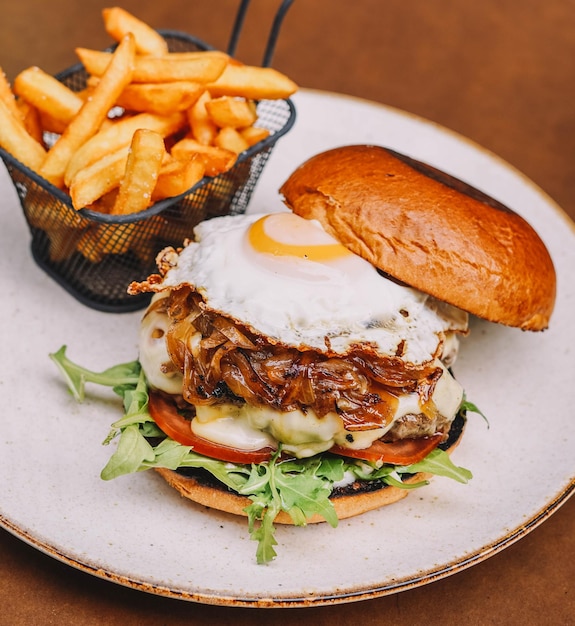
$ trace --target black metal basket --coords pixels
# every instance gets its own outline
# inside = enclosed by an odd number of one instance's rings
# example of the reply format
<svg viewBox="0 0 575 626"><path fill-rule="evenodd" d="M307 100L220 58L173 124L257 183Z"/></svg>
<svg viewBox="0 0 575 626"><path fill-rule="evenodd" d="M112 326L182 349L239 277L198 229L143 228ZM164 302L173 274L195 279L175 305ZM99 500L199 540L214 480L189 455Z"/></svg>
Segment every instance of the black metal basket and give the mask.
<svg viewBox="0 0 575 626"><path fill-rule="evenodd" d="M232 169L214 177L206 177L184 194L158 202L141 213L126 215L110 215L86 209L75 210L68 194L54 186L0 148L0 153L17 191L31 234L31 250L36 263L77 299L89 307L108 312L134 311L146 306L149 301L149 295L129 296L126 291L129 282L143 280L156 270L155 258L158 251L166 246L180 246L186 237L191 237L193 228L200 221L222 215L239 214L245 211L256 184L277 140L291 128L295 120L295 110L291 100L265 100L257 103L258 125L270 130L268 137L241 154ZM190 35L174 31L160 31L167 41L171 51L199 50L212 49L209 45ZM85 88L87 75L82 65L78 64L56 76L75 92Z"/></svg>

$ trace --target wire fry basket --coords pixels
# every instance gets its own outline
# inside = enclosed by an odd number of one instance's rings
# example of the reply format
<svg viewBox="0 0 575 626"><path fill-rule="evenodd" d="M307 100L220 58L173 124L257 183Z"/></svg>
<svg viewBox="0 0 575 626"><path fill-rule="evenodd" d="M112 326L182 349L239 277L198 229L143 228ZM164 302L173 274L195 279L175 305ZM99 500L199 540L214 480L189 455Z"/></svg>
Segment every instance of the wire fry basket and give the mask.
<svg viewBox="0 0 575 626"><path fill-rule="evenodd" d="M193 227L201 221L217 216L241 214L245 211L256 184L276 142L291 129L295 120L295 109L290 99L280 100L264 100L257 103L258 125L270 131L268 137L241 153L232 169L213 177L205 177L184 194L160 201L139 213L124 215L110 215L85 208L78 211L73 208L70 196L38 175L0 147L0 154L15 186L31 235L31 252L36 263L75 298L89 307L106 312L126 312L141 309L149 303L149 295L129 296L126 291L129 282L142 280L156 271L155 256L165 246L181 246L184 238L192 236ZM214 49L192 35L176 31L159 31L165 38L171 52ZM75 92L85 88L88 76L83 66L78 64L61 73L56 77ZM291 2L284 2L277 15L268 43L263 65L269 64L280 20ZM244 0L239 9L229 48L233 52L248 2ZM55 137L45 137L47 142L54 142Z"/></svg>

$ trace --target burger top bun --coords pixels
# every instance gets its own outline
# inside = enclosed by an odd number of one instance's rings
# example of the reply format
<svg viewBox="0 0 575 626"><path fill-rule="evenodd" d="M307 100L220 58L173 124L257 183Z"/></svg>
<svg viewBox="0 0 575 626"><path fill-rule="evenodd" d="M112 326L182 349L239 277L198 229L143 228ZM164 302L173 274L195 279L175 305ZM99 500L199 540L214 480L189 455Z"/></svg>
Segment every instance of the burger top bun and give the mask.
<svg viewBox="0 0 575 626"><path fill-rule="evenodd" d="M528 330L541 330L547 328L554 305L556 288L555 270L547 249L535 231L524 219L502 204L463 182L420 162L382 147L353 144L318 154L301 165L282 186L280 191L287 206L304 218L318 220L326 230L350 249L392 277L450 304L487 320Z"/></svg>

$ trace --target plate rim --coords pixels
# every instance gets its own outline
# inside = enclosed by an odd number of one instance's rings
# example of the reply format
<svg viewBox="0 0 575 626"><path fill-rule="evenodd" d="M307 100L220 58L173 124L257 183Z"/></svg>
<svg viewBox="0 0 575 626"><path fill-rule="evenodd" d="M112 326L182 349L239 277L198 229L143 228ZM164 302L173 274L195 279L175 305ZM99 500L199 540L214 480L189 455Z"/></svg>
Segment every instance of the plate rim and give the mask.
<svg viewBox="0 0 575 626"><path fill-rule="evenodd" d="M575 490L575 476L546 505L517 527L511 529L498 540L480 550L435 569L420 573L418 577L407 578L378 587L360 588L331 595L323 593L313 597L288 598L280 596L273 598L256 597L252 598L232 597L225 594L209 594L205 592L190 593L134 580L127 576L115 574L93 566L87 562L64 554L53 546L14 524L0 512L0 526L10 533L36 549L74 568L102 579L144 592L171 598L216 605L261 608L331 605L374 598L413 588L445 578L485 560L518 541L546 520L570 498ZM391 106L344 94L313 89L302 89L303 94L344 99L377 108L383 108L395 115L414 120L448 134L492 159L496 164L517 177L534 192L569 225L571 231L575 234L575 223L555 201L532 180L502 158L468 138L435 122Z"/></svg>

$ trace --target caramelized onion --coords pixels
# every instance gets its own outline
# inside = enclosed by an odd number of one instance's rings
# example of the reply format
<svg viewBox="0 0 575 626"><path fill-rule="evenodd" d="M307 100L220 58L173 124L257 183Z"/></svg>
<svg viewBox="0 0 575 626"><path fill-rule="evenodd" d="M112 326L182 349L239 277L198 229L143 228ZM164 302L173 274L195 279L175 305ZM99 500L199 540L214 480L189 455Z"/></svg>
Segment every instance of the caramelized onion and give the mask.
<svg viewBox="0 0 575 626"><path fill-rule="evenodd" d="M350 431L381 427L392 419L399 394L418 391L423 401L429 401L442 370L429 364L420 367L410 366L397 357L381 357L370 347L358 346L345 357L308 350L300 351L293 347L274 344L241 324L207 308L200 295L188 287L181 287L169 296L166 310L172 321L166 339L168 352L174 364L184 374L184 400L193 404L212 404L220 402L247 402L261 406L268 406L285 411L312 408L319 418L335 410Z"/></svg>

